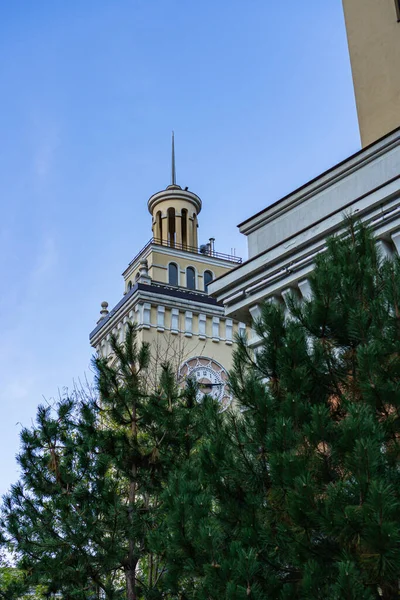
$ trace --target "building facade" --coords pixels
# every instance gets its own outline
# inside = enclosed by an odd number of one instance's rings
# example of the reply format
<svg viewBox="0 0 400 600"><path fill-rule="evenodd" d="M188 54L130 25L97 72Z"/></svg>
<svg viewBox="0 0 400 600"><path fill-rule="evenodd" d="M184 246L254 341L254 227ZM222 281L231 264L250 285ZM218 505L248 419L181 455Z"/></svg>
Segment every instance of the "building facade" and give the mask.
<svg viewBox="0 0 400 600"><path fill-rule="evenodd" d="M316 255L326 250L326 237L339 233L343 228L343 215L351 213L366 223L373 229L382 253L389 256L396 252L400 253L400 128L391 133L265 209L239 225L240 232L247 236L249 259L225 275L216 279L210 286L210 292L225 308L225 316L242 321L251 326L252 320L259 316L262 302L272 299L284 305L289 293L294 293L301 297L308 297L310 293L308 277L312 270ZM257 346L258 340L253 333L250 337L250 344Z"/></svg>
<svg viewBox="0 0 400 600"><path fill-rule="evenodd" d="M123 342L128 322L137 324L139 342L149 342L153 361L151 373L157 373L162 362L169 361L176 370L182 386L188 376L195 378L199 385L199 395L210 393L220 402L223 409L230 405L231 399L226 383L228 371L231 367L234 338L237 332L246 326L225 315L223 305L208 295L208 288L213 280L227 273L235 266L241 262L240 258L215 251L214 239L198 247L198 218L202 205L200 198L192 192L176 184L174 152L173 148L172 183L165 189L153 195L148 201L153 236L131 261L123 273L124 283L124 293L122 299L110 311L106 302L102 303L99 322L90 335L90 343L100 356L112 358L110 335L114 334Z"/></svg>
<svg viewBox="0 0 400 600"><path fill-rule="evenodd" d="M346 26L360 131L362 146L366 146L400 126L400 0L343 0Z"/></svg>
<svg viewBox="0 0 400 600"><path fill-rule="evenodd" d="M400 0L343 0L348 40L363 149L359 152L240 224L238 229L248 238L248 260L228 273L216 279L210 286L210 292L225 308L225 316L245 322L249 326L260 314L261 304L268 299L285 304L289 293L308 298L311 292L308 280L317 254L325 250L327 237L342 231L344 214L353 214L373 229L382 253L388 256L400 251L400 6ZM250 336L250 344L256 347L259 341L253 332Z"/></svg>

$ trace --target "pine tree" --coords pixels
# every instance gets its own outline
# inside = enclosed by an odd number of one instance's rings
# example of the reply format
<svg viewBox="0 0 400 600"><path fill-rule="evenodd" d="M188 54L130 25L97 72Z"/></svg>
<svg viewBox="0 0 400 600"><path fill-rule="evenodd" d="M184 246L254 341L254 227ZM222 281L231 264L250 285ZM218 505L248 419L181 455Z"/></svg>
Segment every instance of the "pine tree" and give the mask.
<svg viewBox="0 0 400 600"><path fill-rule="evenodd" d="M382 260L369 229L349 219L345 236L329 239L327 251L318 257L311 279L312 298L302 302L292 295L290 315L280 304L266 303L255 329L262 341L256 354L251 351L245 340L239 338L230 383L239 408L230 414L213 413L211 431L184 465L181 474L174 473L168 486L168 520L170 524L169 575L186 598L207 599L347 599L351 600L392 599L398 597L400 570L400 420L400 259Z"/></svg>
<svg viewBox="0 0 400 600"><path fill-rule="evenodd" d="M113 336L110 343L116 360L94 359L99 399L64 398L55 408L39 407L36 425L21 434L22 448L18 459L22 473L21 479L5 499L2 520L5 541L19 557L18 564L29 584L41 583L46 585L49 592L61 591L66 600L105 597L111 599L167 598L169 594L163 594L164 560L166 537L155 535L163 520L164 509L160 494L168 475L185 458L190 440L195 435L201 408L196 401L194 393L181 394L170 366L163 365L158 389L153 389L149 382L149 346L137 346L135 326L128 325L125 342L121 346Z"/></svg>

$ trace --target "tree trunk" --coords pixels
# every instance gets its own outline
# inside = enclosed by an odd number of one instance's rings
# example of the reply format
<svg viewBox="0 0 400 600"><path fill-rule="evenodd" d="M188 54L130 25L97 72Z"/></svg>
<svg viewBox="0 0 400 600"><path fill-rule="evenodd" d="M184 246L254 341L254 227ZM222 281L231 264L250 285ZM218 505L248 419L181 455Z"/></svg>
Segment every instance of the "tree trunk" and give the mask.
<svg viewBox="0 0 400 600"><path fill-rule="evenodd" d="M135 547L133 539L129 539L129 555L128 564L125 571L127 600L137 600L136 589L136 573L137 559L135 556ZM129 520L132 525L133 513L136 501L136 488L137 466L134 461L131 466L131 473L132 479L129 488ZM132 411L131 434L136 443L137 440L137 426L136 419L137 413L135 400L132 404Z"/></svg>
<svg viewBox="0 0 400 600"><path fill-rule="evenodd" d="M136 589L136 576L135 578L136 570L136 564L132 567L130 566L125 569L126 585L126 596L127 600L137 600Z"/></svg>

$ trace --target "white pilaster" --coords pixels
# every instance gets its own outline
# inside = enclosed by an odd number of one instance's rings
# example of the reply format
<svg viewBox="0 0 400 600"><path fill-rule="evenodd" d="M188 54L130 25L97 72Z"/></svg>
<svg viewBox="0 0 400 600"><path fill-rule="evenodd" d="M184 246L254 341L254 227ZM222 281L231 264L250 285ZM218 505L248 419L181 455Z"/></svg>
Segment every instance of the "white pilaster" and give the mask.
<svg viewBox="0 0 400 600"><path fill-rule="evenodd" d="M143 328L146 329L150 329L151 325L151 304L149 303L143 303Z"/></svg>
<svg viewBox="0 0 400 600"><path fill-rule="evenodd" d="M179 309L175 308L171 308L171 333L174 334L178 334L179 332Z"/></svg>
<svg viewBox="0 0 400 600"><path fill-rule="evenodd" d="M186 311L185 314L185 336L188 337L192 337L193 321L193 313L190 311Z"/></svg>
<svg viewBox="0 0 400 600"><path fill-rule="evenodd" d="M308 279L304 279L298 282L298 287L303 298L303 299L307 300L311 300L312 296L312 292L310 284Z"/></svg>
<svg viewBox="0 0 400 600"><path fill-rule="evenodd" d="M140 329L142 327L143 323L143 306L140 302L135 306L134 311L134 321Z"/></svg>
<svg viewBox="0 0 400 600"><path fill-rule="evenodd" d="M225 320L225 324L226 336L225 334L226 340L226 344L228 345L232 345L233 339L233 323L232 319L227 319Z"/></svg>
<svg viewBox="0 0 400 600"><path fill-rule="evenodd" d="M398 255L400 255L400 232L395 232L391 234L391 236L392 240L396 248Z"/></svg>
<svg viewBox="0 0 400 600"><path fill-rule="evenodd" d="M290 312L289 299L291 296L295 296L299 299L299 292L296 288L290 287L287 288L283 290L282 289L281 295L284 301L285 305L285 315L286 317L290 317L291 313Z"/></svg>
<svg viewBox="0 0 400 600"><path fill-rule="evenodd" d="M261 306L257 304L249 308L249 311L251 315L253 321L258 321L261 317ZM273 300L275 299L271 298L271 302L275 301Z"/></svg>
<svg viewBox="0 0 400 600"><path fill-rule="evenodd" d="M220 319L221 318L213 316L212 327L212 341L215 342L219 342L220 340Z"/></svg>
<svg viewBox="0 0 400 600"><path fill-rule="evenodd" d="M379 254L382 260L389 259L393 258L393 250L390 245L386 240L380 239L376 241L376 246Z"/></svg>
<svg viewBox="0 0 400 600"><path fill-rule="evenodd" d="M204 340L206 339L206 322L207 318L205 314L199 314L198 319L199 339Z"/></svg>
<svg viewBox="0 0 400 600"><path fill-rule="evenodd" d="M157 305L157 330L161 332L163 332L165 328L165 307L161 305Z"/></svg>

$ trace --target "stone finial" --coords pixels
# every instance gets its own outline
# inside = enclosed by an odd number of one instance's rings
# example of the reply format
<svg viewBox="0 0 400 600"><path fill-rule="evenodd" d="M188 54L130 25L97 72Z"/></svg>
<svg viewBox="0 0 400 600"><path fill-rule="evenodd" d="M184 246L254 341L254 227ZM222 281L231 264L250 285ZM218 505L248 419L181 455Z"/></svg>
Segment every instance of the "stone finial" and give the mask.
<svg viewBox="0 0 400 600"><path fill-rule="evenodd" d="M148 272L148 262L146 259L142 259L140 262L138 283L142 283L149 284L151 283L151 279Z"/></svg>
<svg viewBox="0 0 400 600"><path fill-rule="evenodd" d="M101 304L100 318L97 323L98 323L102 320L109 314L108 307L108 302L104 301Z"/></svg>

